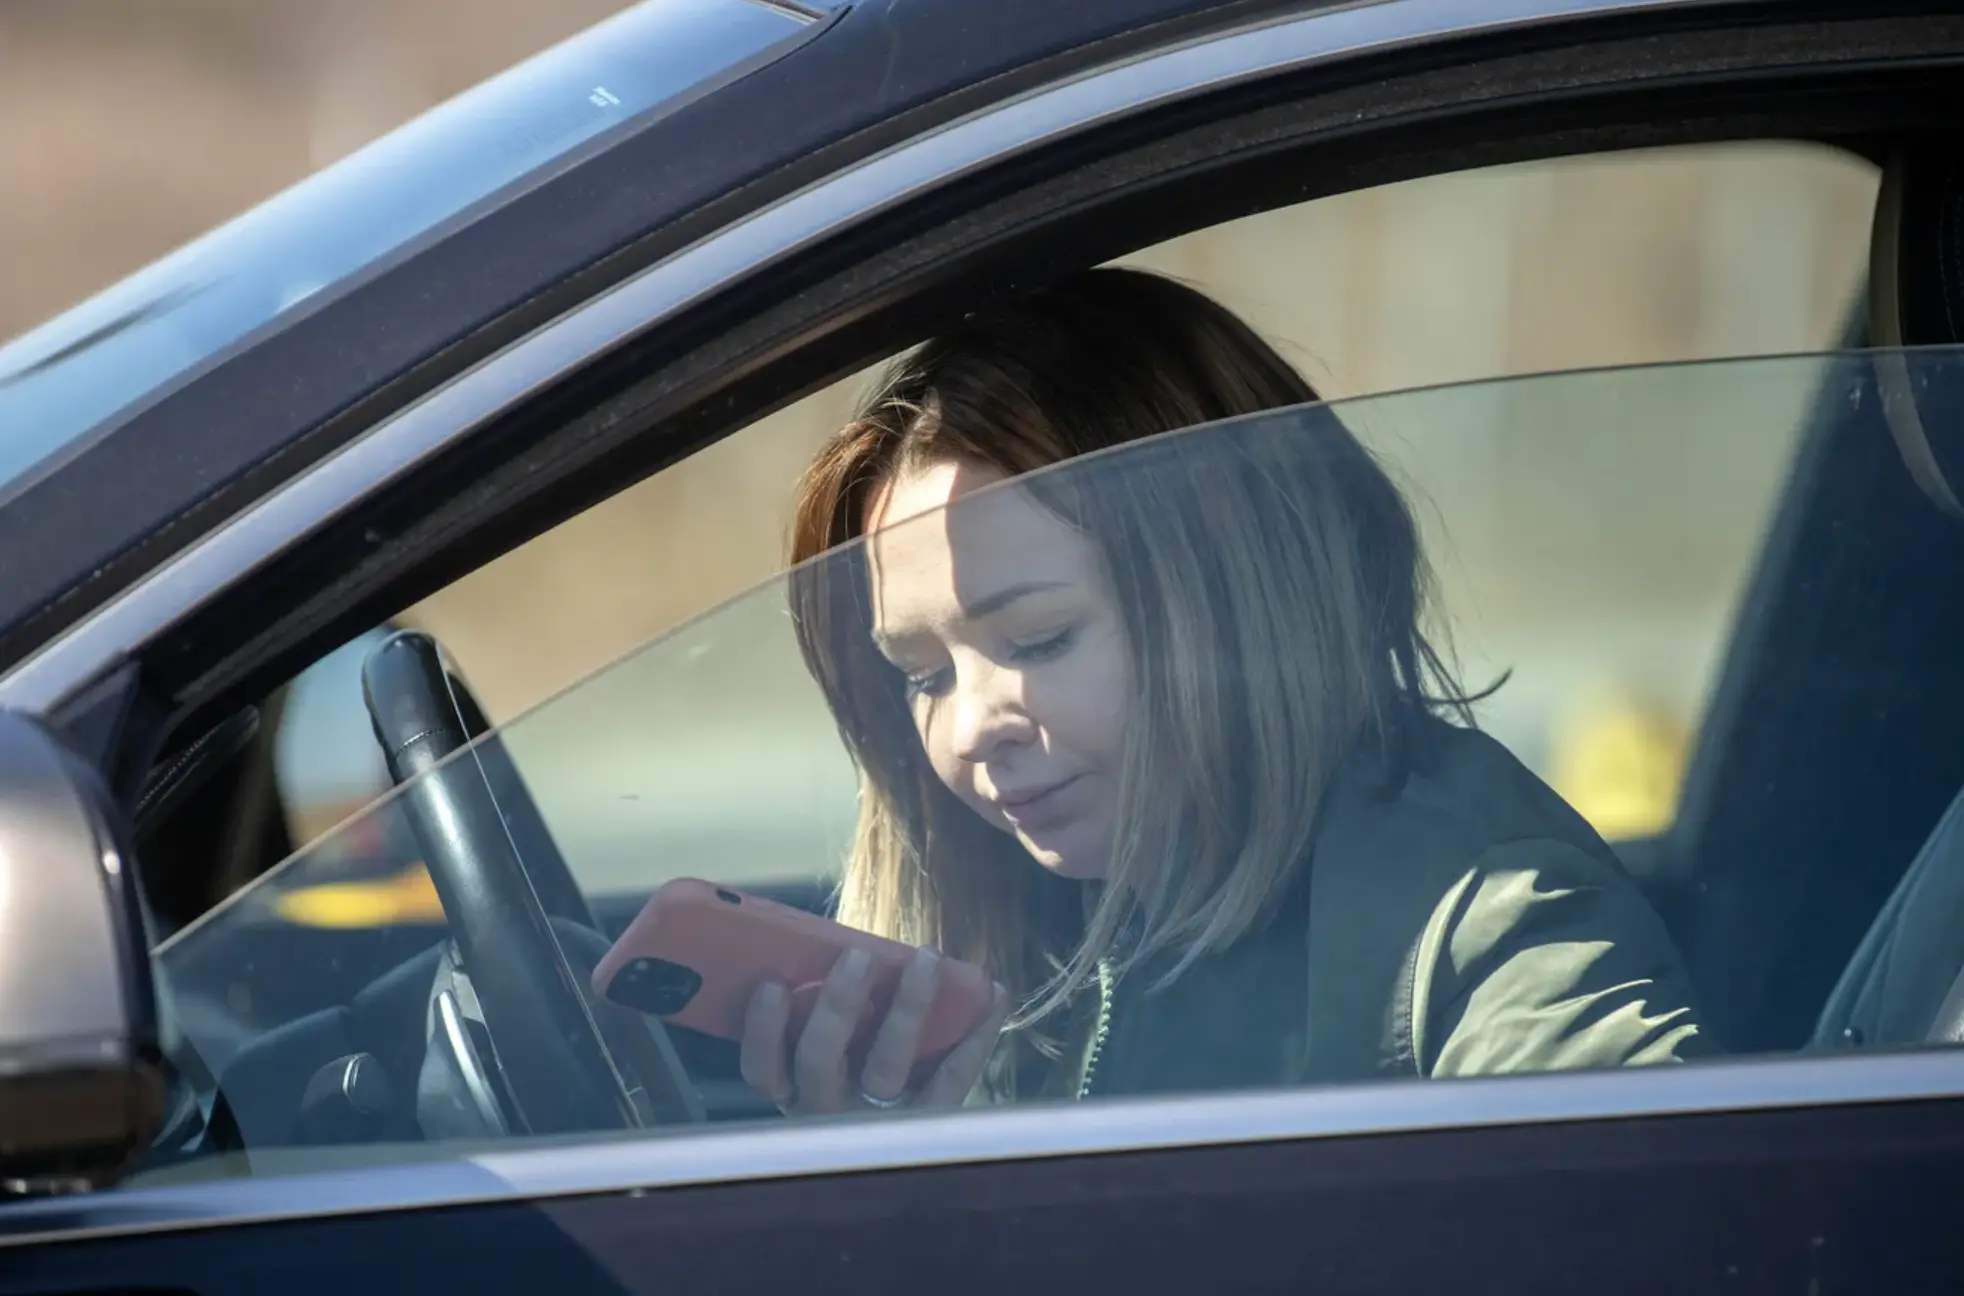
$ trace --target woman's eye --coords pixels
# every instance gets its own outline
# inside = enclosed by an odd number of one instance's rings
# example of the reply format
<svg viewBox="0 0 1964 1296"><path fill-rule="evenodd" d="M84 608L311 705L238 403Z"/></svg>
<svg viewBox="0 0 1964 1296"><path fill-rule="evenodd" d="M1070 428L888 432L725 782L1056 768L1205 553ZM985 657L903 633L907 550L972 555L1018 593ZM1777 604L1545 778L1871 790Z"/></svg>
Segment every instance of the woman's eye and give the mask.
<svg viewBox="0 0 1964 1296"><path fill-rule="evenodd" d="M1067 629L1047 638L1032 643L1013 645L1012 659L1019 662L1041 662L1059 656L1070 647L1074 631Z"/></svg>
<svg viewBox="0 0 1964 1296"><path fill-rule="evenodd" d="M946 692L951 671L946 667L932 672L905 674L905 690L909 697L934 697Z"/></svg>

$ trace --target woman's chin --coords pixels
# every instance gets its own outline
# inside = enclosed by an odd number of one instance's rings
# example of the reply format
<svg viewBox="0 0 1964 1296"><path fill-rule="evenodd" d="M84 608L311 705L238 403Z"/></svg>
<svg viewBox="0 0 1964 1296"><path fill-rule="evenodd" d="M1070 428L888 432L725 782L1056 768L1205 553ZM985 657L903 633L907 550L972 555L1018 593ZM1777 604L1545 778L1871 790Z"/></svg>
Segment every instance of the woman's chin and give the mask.
<svg viewBox="0 0 1964 1296"><path fill-rule="evenodd" d="M1074 880L1090 881L1102 879L1108 871L1109 846L1102 842L1070 842L1068 833L1045 834L1040 840L1019 832L1018 840L1034 860L1051 873Z"/></svg>

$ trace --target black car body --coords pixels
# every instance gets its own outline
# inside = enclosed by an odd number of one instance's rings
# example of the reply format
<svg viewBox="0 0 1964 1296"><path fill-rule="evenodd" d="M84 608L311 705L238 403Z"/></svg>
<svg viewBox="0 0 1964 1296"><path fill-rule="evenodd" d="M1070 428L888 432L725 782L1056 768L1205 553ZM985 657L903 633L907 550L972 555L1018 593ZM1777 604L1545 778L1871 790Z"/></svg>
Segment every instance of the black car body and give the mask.
<svg viewBox="0 0 1964 1296"><path fill-rule="evenodd" d="M101 782L101 826L135 862L167 989L161 1125L121 1186L0 1203L0 1291L519 1290L567 1291L1256 1290L1950 1290L1964 1274L1964 1065L1947 990L1964 961L1963 833L1945 809L1964 786L1964 529L1957 212L1964 12L1943 4L1644 0L1390 0L1344 5L1146 0L842 3L656 0L510 74L0 353L0 551L0 703ZM1794 461L1763 532L1667 832L1616 844L1668 924L1735 1059L1684 1068L1170 1098L836 1125L764 1122L714 1041L673 1041L718 1127L680 1137L594 1138L577 1119L528 1139L262 1138L303 1100L294 1082L221 1083L240 1055L301 1081L368 1044L354 1017L415 977L413 1044L442 947L442 914L335 936L254 922L287 890L327 877L268 871L299 844L239 807L269 756L273 696L315 661L491 559L960 314L967 302L1251 213L1398 181L1538 158L1743 139L1823 140L1873 161L1882 177L1866 286L1840 352L1817 367ZM413 793L372 814L334 879L392 877L415 860ZM644 898L632 890L565 901L611 936ZM1898 1038L1863 1007L1915 981L1921 1019ZM12 864L35 841L4 799L0 843ZM819 908L823 879L785 877L780 895ZM29 1058L33 1039L8 1026L0 1056Z"/></svg>

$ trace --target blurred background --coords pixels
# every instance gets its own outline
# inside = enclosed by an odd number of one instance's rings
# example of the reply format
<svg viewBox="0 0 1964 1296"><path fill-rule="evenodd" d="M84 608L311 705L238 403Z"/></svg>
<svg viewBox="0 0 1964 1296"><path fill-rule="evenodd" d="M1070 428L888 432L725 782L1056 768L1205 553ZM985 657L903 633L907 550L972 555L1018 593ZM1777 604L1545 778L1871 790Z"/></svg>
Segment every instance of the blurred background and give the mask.
<svg viewBox="0 0 1964 1296"><path fill-rule="evenodd" d="M1612 837L1648 834L1669 822L1680 767L1810 395L1804 363L1715 382L1665 373L1618 383L1505 384L1378 400L1374 393L1587 367L1816 351L1835 346L1860 295L1876 176L1865 161L1813 146L1759 144L1663 150L1504 167L1340 196L1210 229L1131 257L1211 291L1276 341L1328 397L1349 400L1352 425L1391 462L1417 503L1439 572L1440 613L1472 683L1512 668L1515 677L1482 712L1484 721ZM0 338L23 331L475 82L622 7L615 0L7 0L0 8ZM848 417L862 374L808 398L559 528L403 614L447 643L495 719L505 721L779 570L791 482L819 439ZM360 644L326 660L294 688L282 737L282 775L297 841L308 841L385 787L353 685ZM823 736L824 715L757 678L792 666L744 657L746 610L687 633L641 659L678 689L684 662L725 662L682 689L718 702L696 721L739 750L783 751L791 733ZM554 768L545 734L619 691L613 683L525 722L542 800L576 805L591 771ZM829 797L840 788L830 766L805 781ZM676 743L700 767L703 748Z"/></svg>

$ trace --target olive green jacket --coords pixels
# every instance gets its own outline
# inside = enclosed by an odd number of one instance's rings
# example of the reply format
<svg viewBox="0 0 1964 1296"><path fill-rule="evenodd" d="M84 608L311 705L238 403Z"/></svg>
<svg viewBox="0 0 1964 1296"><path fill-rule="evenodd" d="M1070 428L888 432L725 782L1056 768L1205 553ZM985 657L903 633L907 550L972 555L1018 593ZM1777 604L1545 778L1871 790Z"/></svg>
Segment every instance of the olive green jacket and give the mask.
<svg viewBox="0 0 1964 1296"><path fill-rule="evenodd" d="M1660 920L1611 851L1581 817L1497 742L1475 731L1428 721L1423 734L1425 755L1391 790L1375 790L1357 776L1337 780L1319 817L1305 885L1262 928L1219 955L1202 959L1162 990L1144 968L1114 983L1108 974L1073 1004L1060 1055L1010 1066L1006 1049L972 1100L1001 1102L1016 1095L1063 1098L1328 1082L1397 1076L1460 1076L1676 1061L1717 1051L1714 1040L1700 1024L1685 970Z"/></svg>

